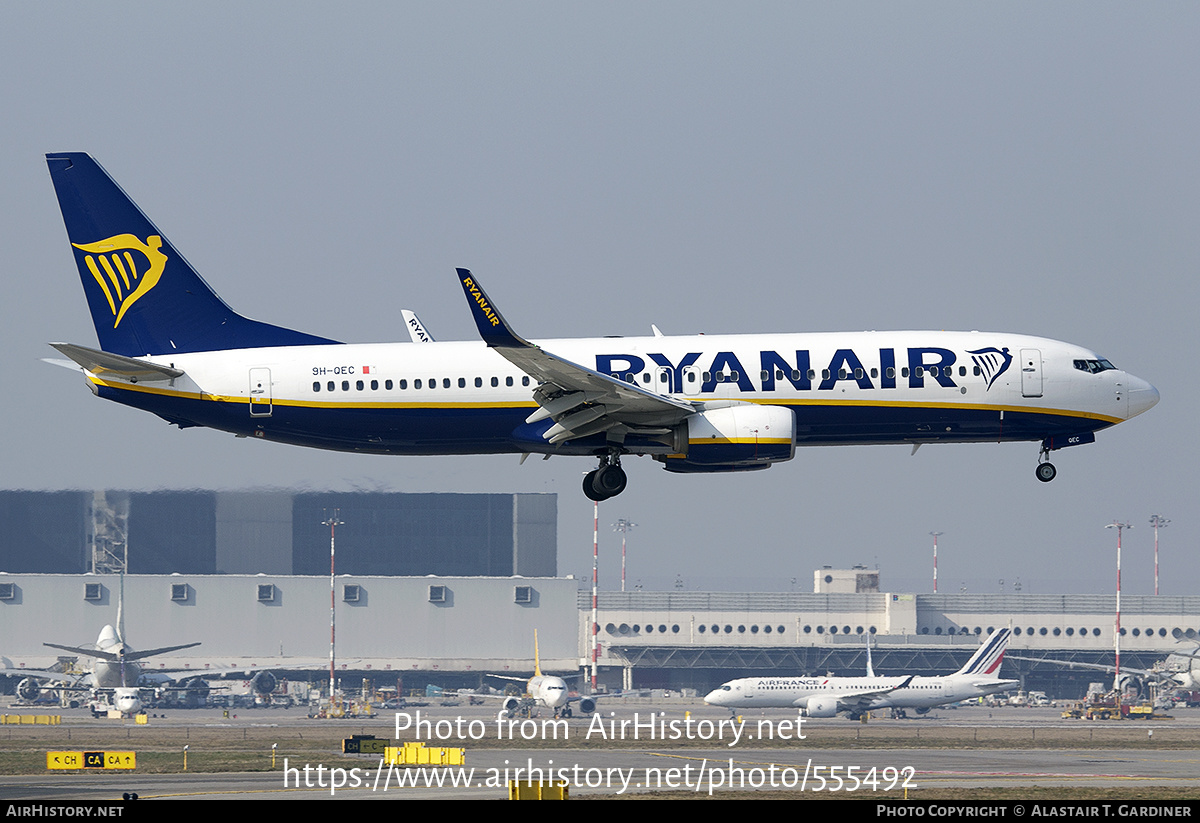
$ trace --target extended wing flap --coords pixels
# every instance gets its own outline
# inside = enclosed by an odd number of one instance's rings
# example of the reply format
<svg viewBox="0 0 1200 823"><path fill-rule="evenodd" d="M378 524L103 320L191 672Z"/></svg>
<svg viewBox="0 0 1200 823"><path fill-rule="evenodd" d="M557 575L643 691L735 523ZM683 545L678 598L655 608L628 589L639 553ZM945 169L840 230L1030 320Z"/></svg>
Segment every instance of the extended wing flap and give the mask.
<svg viewBox="0 0 1200 823"><path fill-rule="evenodd" d="M50 345L90 373L98 375L109 373L140 381L171 381L183 375L184 371L125 356L73 344L63 343L51 343Z"/></svg>
<svg viewBox="0 0 1200 823"><path fill-rule="evenodd" d="M533 397L542 409L530 416L529 423L549 417L556 423L543 435L549 443L558 443L624 427L627 431L640 427L662 427L676 424L696 410L690 403L653 393L550 353L519 336L510 327L468 270L459 268L457 273L481 336L485 343L523 371L540 381Z"/></svg>

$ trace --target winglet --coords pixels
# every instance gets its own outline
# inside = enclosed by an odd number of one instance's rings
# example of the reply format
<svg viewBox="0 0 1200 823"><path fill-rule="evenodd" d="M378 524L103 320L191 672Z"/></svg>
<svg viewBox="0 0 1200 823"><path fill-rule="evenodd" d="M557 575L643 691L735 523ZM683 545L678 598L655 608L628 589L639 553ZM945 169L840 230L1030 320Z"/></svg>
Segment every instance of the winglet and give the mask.
<svg viewBox="0 0 1200 823"><path fill-rule="evenodd" d="M435 342L434 338L425 328L415 313L407 309L401 309L402 318L413 343L422 343Z"/></svg>
<svg viewBox="0 0 1200 823"><path fill-rule="evenodd" d="M513 348L521 348L532 347L530 343L514 333L474 278L469 270L457 267L456 271L481 336L485 343L490 347Z"/></svg>

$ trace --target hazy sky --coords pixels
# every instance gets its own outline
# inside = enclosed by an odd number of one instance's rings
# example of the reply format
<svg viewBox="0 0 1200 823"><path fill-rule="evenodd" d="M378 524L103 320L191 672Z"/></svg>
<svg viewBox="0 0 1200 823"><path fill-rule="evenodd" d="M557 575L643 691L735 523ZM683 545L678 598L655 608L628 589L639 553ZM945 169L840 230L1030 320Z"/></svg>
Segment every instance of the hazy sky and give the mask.
<svg viewBox="0 0 1200 823"><path fill-rule="evenodd" d="M296 488L468 492L558 492L561 573L590 574L592 508L578 487L591 458L397 458L320 452L171 427L154 416L92 398L81 376L41 363L51 340L96 344L43 156L48 151L92 152L231 306L252 317L349 342L406 340L399 309L412 307L439 340L477 337L452 268L471 267L517 331L530 338L668 333L892 329L977 329L1029 333L1081 343L1160 388L1162 403L1146 415L1099 434L1095 444L1056 453L1057 481L1035 480L1036 444L904 447L809 448L765 472L726 476L672 476L649 459L628 460L629 492L601 506L602 551L615 558L611 522L632 519L629 578L652 588L787 589L809 590L816 566L879 565L885 590L929 590L930 536L941 530L940 589L1040 591L1111 591L1115 538L1103 525L1126 518L1125 592L1152 593L1150 514L1174 521L1162 534L1164 594L1198 594L1196 321L1200 267L1200 7L1193 3L261 3L8 3L0 4L0 204L4 289L0 318L9 376L0 399L4 444L0 486L11 488ZM616 586L617 563L605 560L602 582Z"/></svg>

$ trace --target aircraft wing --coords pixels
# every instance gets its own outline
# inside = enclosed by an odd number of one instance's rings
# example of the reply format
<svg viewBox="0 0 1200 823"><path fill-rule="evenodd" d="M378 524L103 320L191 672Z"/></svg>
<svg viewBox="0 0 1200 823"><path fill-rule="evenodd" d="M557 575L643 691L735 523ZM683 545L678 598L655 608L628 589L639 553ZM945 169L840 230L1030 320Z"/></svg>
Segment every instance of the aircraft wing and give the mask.
<svg viewBox="0 0 1200 823"><path fill-rule="evenodd" d="M1009 659L1035 663L1046 663L1071 668L1085 669L1105 672L1111 674L1116 674L1115 666L1060 660L1049 658L1036 658L1008 655ZM1121 673L1143 678L1163 680L1170 680L1173 672L1140 669L1124 666L1121 669Z"/></svg>
<svg viewBox="0 0 1200 823"><path fill-rule="evenodd" d="M551 444L607 432L611 441L622 442L629 432L657 437L669 433L669 428L697 410L691 403L644 390L635 385L598 372L548 352L517 335L506 322L468 270L459 268L457 273L484 343L540 382L533 395L540 408L526 420L531 424L551 417L555 423L542 436Z"/></svg>
<svg viewBox="0 0 1200 823"><path fill-rule="evenodd" d="M86 686L80 686L66 685L70 681L79 681L88 677L88 673L76 674L70 674L59 671L27 669L21 668L8 667L0 669L0 677L32 677L40 679L50 680L63 684L55 688L91 688Z"/></svg>
<svg viewBox="0 0 1200 823"><path fill-rule="evenodd" d="M176 646L139 651L128 652L122 657L112 652L48 643L44 643L45 646L111 662L131 662L157 655L201 645L200 641Z"/></svg>
<svg viewBox="0 0 1200 823"><path fill-rule="evenodd" d="M907 687L913 679L914 675L909 675L895 685L891 687L840 694L835 696L838 703L838 709L842 711L864 711L870 709L876 701L896 691Z"/></svg>

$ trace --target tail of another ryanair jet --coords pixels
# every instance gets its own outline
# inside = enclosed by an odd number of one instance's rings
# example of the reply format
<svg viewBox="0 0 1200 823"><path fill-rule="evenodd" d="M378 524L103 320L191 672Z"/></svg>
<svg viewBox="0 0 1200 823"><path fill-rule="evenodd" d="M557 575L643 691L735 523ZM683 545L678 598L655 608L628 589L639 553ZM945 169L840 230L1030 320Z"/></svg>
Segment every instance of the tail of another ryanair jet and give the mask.
<svg viewBox="0 0 1200 823"><path fill-rule="evenodd" d="M95 160L85 153L54 153L46 157L101 348L107 352L133 357L150 355L246 348L325 344L338 342L245 318L228 307Z"/></svg>

